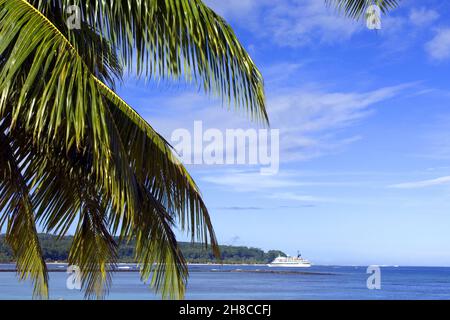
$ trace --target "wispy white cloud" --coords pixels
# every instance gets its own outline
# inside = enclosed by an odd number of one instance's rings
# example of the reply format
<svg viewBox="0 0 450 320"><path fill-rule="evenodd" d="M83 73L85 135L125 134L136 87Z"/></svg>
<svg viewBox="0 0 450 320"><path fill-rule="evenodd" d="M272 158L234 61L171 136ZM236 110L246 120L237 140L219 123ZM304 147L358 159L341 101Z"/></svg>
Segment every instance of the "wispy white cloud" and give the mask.
<svg viewBox="0 0 450 320"><path fill-rule="evenodd" d="M282 1L276 6L269 10L266 16L265 21L267 25L267 31L266 35L271 37L279 45L284 46L295 47L320 43L335 43L348 39L357 32L363 30L361 26L357 23L338 15L334 10L329 10L325 7L324 2L315 0L310 0L306 1Z"/></svg>
<svg viewBox="0 0 450 320"><path fill-rule="evenodd" d="M282 47L291 47L316 46L320 44L331 44L340 43L350 39L355 35L368 32L363 21L354 21L343 16L333 9L326 6L325 1L315 0L279 0L275 1L265 0L206 0L207 4L227 19L240 26L254 32L256 36L264 38ZM382 29L378 34L391 44L395 41L397 49L400 40L402 49L409 48L417 31L425 31L440 18L440 14L435 10L422 6L417 6L413 4L405 4L401 7L405 11L399 10L382 18Z"/></svg>
<svg viewBox="0 0 450 320"><path fill-rule="evenodd" d="M288 200L302 202L310 203L329 202L333 200L329 199L315 196L300 194L298 194L290 192L284 192L282 193L275 193L270 196L271 198L281 200Z"/></svg>
<svg viewBox="0 0 450 320"><path fill-rule="evenodd" d="M286 80L292 79L293 75L294 77L307 62L298 63L286 62L281 62L279 63L275 63L265 67L262 70L266 85L271 85L278 84Z"/></svg>
<svg viewBox="0 0 450 320"><path fill-rule="evenodd" d="M279 0L275 1L265 0L205 0L207 4L235 25L250 31L257 37L263 38L280 47L300 47L338 44L351 39L357 35L369 32L365 26L364 21L354 21L343 16L333 9L326 6L324 1L314 0ZM416 41L429 32L439 21L440 15L437 10L415 3L404 3L397 11L382 17L382 30L378 33L380 48L383 55L387 55L410 50L414 47L423 45L423 41ZM446 28L438 31L434 38L426 44L425 49L434 60L442 60L450 57L450 37Z"/></svg>
<svg viewBox="0 0 450 320"><path fill-rule="evenodd" d="M282 162L301 160L305 160L340 151L347 146L362 139L361 135L345 135L341 130L355 124L370 116L374 111L373 106L398 95L412 84L404 84L399 86L386 87L371 91L361 93L351 92L329 92L319 89L309 88L291 89L269 97L268 103L273 128L279 126L281 140L280 144L281 150L280 158Z"/></svg>
<svg viewBox="0 0 450 320"><path fill-rule="evenodd" d="M306 132L320 131L325 129L346 127L366 117L371 114L369 107L379 102L392 98L412 84L397 85L399 86L386 87L362 93L350 92L327 92L320 89L309 88L291 89L285 93L279 93L273 97L269 97L269 102L271 106L270 114L274 121L278 120L284 123L295 113L296 123L300 122L299 130Z"/></svg>
<svg viewBox="0 0 450 320"><path fill-rule="evenodd" d="M409 14L409 19L412 24L419 27L423 27L427 26L436 21L439 17L440 16L438 12L434 10L423 7L419 8L412 8Z"/></svg>
<svg viewBox="0 0 450 320"><path fill-rule="evenodd" d="M264 209L262 208L264 207L252 206L229 206L225 207L221 207L215 208L219 210L236 211L256 211Z"/></svg>
<svg viewBox="0 0 450 320"><path fill-rule="evenodd" d="M204 0L205 3L212 8L219 14L224 17L228 19L239 18L247 16L253 12L258 11L264 5L268 4L267 0L213 0Z"/></svg>
<svg viewBox="0 0 450 320"><path fill-rule="evenodd" d="M257 35L267 38L281 46L296 47L320 43L335 43L349 38L358 31L364 30L361 24L345 18L338 14L334 10L327 8L324 1L310 0L279 0L275 1L261 0L231 0L226 1L220 0L208 0L205 2L222 15L231 20L235 19L241 25L253 31L257 31Z"/></svg>
<svg viewBox="0 0 450 320"><path fill-rule="evenodd" d="M380 173L333 172L304 172L297 170L290 170L284 169L277 174L272 176L265 176L260 174L259 171L245 170L228 169L224 170L217 170L213 171L205 170L201 170L197 171L201 181L222 187L228 190L249 192L251 191L268 192L272 194L276 193L282 197L282 190L296 190L305 188L318 190L322 188L326 188L343 187L348 188L374 185L373 176ZM353 179L342 179L342 176L346 178L352 174ZM360 175L365 178L359 177L355 179L355 175ZM286 199L287 195L283 195Z"/></svg>
<svg viewBox="0 0 450 320"><path fill-rule="evenodd" d="M425 46L426 50L432 59L439 60L444 60L450 58L450 28L446 28L444 29L439 29L432 40L428 42Z"/></svg>
<svg viewBox="0 0 450 320"><path fill-rule="evenodd" d="M280 159L281 163L296 161L303 161L340 152L352 144L364 138L356 133L347 134L344 129L359 123L374 113L376 104L401 95L411 84L403 84L398 86L384 87L365 92L337 91L331 91L318 86L285 87L281 90L273 90L268 93L267 107L271 121L271 128L280 130ZM215 128L221 130L237 128L248 128L255 125L240 114L221 109L220 102L194 93L179 92L181 93L155 97L143 95L138 103L142 110L149 109L144 106L158 106L157 112L152 109L151 114L142 114L150 123L170 141L172 131L181 127L193 132L194 121L202 120L204 129Z"/></svg>
<svg viewBox="0 0 450 320"><path fill-rule="evenodd" d="M450 183L450 176L443 176L445 177L441 177L434 179L410 182L395 184L388 187L390 188L403 189L412 189L423 188L441 185L448 184Z"/></svg>
<svg viewBox="0 0 450 320"><path fill-rule="evenodd" d="M254 191L269 190L299 186L302 184L294 179L296 178L286 173L279 173L275 176L262 175L258 172L230 170L220 173L222 174L207 175L202 177L201 180L207 182L232 189L236 191Z"/></svg>

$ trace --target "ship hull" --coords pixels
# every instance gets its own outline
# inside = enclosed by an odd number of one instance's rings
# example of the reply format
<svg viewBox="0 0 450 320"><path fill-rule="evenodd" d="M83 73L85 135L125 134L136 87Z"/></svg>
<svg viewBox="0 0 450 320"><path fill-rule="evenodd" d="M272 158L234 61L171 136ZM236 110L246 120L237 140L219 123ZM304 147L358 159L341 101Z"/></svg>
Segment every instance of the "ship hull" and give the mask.
<svg viewBox="0 0 450 320"><path fill-rule="evenodd" d="M266 265L269 267L280 267L297 268L306 268L311 267L311 264L285 264L281 263L277 264L271 264L273 263Z"/></svg>

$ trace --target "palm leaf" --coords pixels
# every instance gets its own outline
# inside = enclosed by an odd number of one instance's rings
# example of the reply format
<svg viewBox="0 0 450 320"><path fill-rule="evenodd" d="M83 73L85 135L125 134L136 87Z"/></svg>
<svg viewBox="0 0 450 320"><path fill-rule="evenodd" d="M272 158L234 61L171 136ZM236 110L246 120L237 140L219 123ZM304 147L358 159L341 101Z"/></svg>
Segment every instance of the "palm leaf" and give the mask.
<svg viewBox="0 0 450 320"><path fill-rule="evenodd" d="M85 290L86 298L102 298L107 294L111 282L112 272L116 266L117 256L117 245L110 233L108 228L107 217L108 209L105 207L109 204L105 200L101 198L101 194L94 191L88 185L88 189L81 191L83 205L81 209L81 216L71 246L68 260L70 265L75 265L80 267L82 286Z"/></svg>
<svg viewBox="0 0 450 320"><path fill-rule="evenodd" d="M113 2L92 0L30 0L44 14L52 12L55 7L64 8L71 5L79 5L84 20L114 45L119 50L121 58L129 71L137 71L138 75L144 74L148 78L183 78L188 81L194 81L206 91L221 96L226 104L233 102L236 107L243 107L253 118L268 122L265 104L263 79L255 64L237 39L231 27L219 16L200 0L117 0Z"/></svg>
<svg viewBox="0 0 450 320"><path fill-rule="evenodd" d="M94 292L100 297L104 294L99 288L109 285L109 277L105 272L106 261L114 261L114 246L108 232L115 233L120 225L123 240L138 234L137 261L149 265L156 261L158 267L154 269L144 268L141 275L145 279L152 275L152 284L166 295L183 295L186 278L184 261L177 248L175 238L170 229L176 219L182 228L190 231L193 239L199 239L206 244L210 241L217 255L217 245L210 219L197 187L185 169L177 160L169 144L160 136L128 105L95 75L97 70L85 62L86 54L81 54L65 35L45 16L24 0L0 0L0 91L0 117L15 143L20 143L18 148L34 155L23 169L28 178L24 184L31 192L36 215L46 229L63 235L79 213L80 221L75 244L71 253L71 261L81 263L87 296ZM46 272L35 265L28 265L28 270L36 279L46 277ZM87 190L92 190L88 194L98 200L97 207L85 195ZM17 234L16 241L21 241Z"/></svg>
<svg viewBox="0 0 450 320"><path fill-rule="evenodd" d="M3 225L7 221L6 241L11 247L16 258L16 265L20 279L24 279L31 278L34 283L34 289L33 294L37 297L48 297L48 278L46 265L42 256L42 252L37 235L34 213L34 208L30 196L30 192L27 182L27 177L23 175L23 169L29 162L33 155L26 152L27 150L17 148L10 136L6 135L0 125L0 231Z"/></svg>
<svg viewBox="0 0 450 320"><path fill-rule="evenodd" d="M364 14L369 6L375 4L379 6L381 10L385 14L392 9L396 8L399 4L401 0L325 0L327 4L333 6L340 12L351 18L358 19Z"/></svg>

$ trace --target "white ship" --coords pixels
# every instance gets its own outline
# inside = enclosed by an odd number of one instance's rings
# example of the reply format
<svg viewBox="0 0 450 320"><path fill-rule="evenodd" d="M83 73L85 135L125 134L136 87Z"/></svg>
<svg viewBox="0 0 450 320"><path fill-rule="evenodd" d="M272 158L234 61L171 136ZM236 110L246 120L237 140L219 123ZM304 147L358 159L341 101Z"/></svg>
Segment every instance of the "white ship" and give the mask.
<svg viewBox="0 0 450 320"><path fill-rule="evenodd" d="M272 261L272 262L267 265L270 267L311 267L311 263L307 260L302 258L300 253L299 255L298 253L297 257L293 257L289 256L285 257L279 256Z"/></svg>

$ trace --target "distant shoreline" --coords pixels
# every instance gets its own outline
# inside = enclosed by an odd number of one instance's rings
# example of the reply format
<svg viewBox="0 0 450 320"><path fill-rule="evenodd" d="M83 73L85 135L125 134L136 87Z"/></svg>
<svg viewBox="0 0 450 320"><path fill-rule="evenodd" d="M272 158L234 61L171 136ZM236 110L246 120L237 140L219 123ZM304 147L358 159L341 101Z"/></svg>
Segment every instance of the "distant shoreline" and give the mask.
<svg viewBox="0 0 450 320"><path fill-rule="evenodd" d="M200 243L184 242L177 242L178 246L186 262L190 264L215 264L219 265L223 263L230 264L265 264L273 260L279 256L286 256L285 252L278 250L273 250L265 251L261 249L252 247L229 245L219 245L220 257L216 257L210 246L206 246ZM41 246L44 261L53 262L64 262L69 259L73 236L65 236L60 238L54 235L48 234L40 234L38 235ZM136 247L135 239L128 241L122 241L116 237L114 239L118 245L117 250L117 261L128 263L133 263L136 257L135 253ZM0 234L0 263L14 261L15 259L13 252L7 243L3 234Z"/></svg>
<svg viewBox="0 0 450 320"><path fill-rule="evenodd" d="M267 266L267 263L187 263L188 266L253 266L257 267L258 266L263 266L261 267ZM429 266L423 265L419 266L413 265L385 265L381 264L376 266L383 268L444 268L450 268L450 266L433 266L427 265ZM360 268L364 267L365 269L369 265L336 265L320 264L316 264L312 266L319 267L356 267ZM68 263L64 261L53 261L45 263L48 265L63 265ZM117 264L118 266L129 265L137 265L137 263L129 262L118 262ZM0 272L1 270L1 265L14 265L16 262L0 262Z"/></svg>
<svg viewBox="0 0 450 320"><path fill-rule="evenodd" d="M254 263L256 264L250 263L199 263L187 263L187 265L198 266L267 266L267 264L259 263ZM61 261L61 262L55 261L57 262L46 262L47 265L55 265L68 264L68 262ZM129 262L120 262L116 264L119 265L137 265L137 263ZM15 262L0 262L0 265L11 265L15 264Z"/></svg>
<svg viewBox="0 0 450 320"><path fill-rule="evenodd" d="M247 263L243 264L237 263L226 263L222 264L214 263L187 263L188 266L210 266L214 267L229 266L248 266L263 267L268 265L266 264L249 264ZM118 268L113 271L116 272L139 272L139 269L120 269L121 266L137 266L137 263L131 263L121 262L117 264ZM11 266L16 264L13 262L7 262L3 263L0 263L0 272L15 272L18 270L15 268L2 268L1 265L6 265ZM46 262L46 264L50 266L61 265L68 265L68 262ZM47 271L50 272L66 272L66 269L54 269L52 268Z"/></svg>
<svg viewBox="0 0 450 320"><path fill-rule="evenodd" d="M192 266L267 266L267 264L262 264L236 263L222 263L224 264L216 263L187 263L187 265ZM68 264L67 262L46 262L47 265L59 265ZM14 262L0 262L0 265L13 265L16 263ZM117 263L117 265L137 265L137 263L130 263L120 262L122 263Z"/></svg>
<svg viewBox="0 0 450 320"><path fill-rule="evenodd" d="M281 267L274 270L269 269L265 270L253 269L212 269L211 272L228 272L261 273L276 273L287 274L291 273L300 274L312 274L316 275L335 274L334 272L329 273L327 272L323 273L321 270L307 271L298 271L295 269ZM247 267L267 267L267 264L252 264L244 263L246 264L228 263L221 264L215 263L188 263L187 266L212 267L240 267L238 266ZM118 268L112 271L116 273L133 272L139 272L139 268L120 268L124 266L137 266L137 263L128 263L122 262L117 264ZM449 270L450 266L409 266L387 265L378 265L382 268L445 268ZM1 266L11 266L16 263L11 262L2 262L0 265L0 273L8 273L17 272L17 268L7 268ZM365 268L368 266L344 265L314 265L314 267L337 268ZM48 273L57 272L67 272L67 268L59 267L61 268L49 268ZM47 262L46 264L50 266L60 265L68 265L68 262Z"/></svg>

